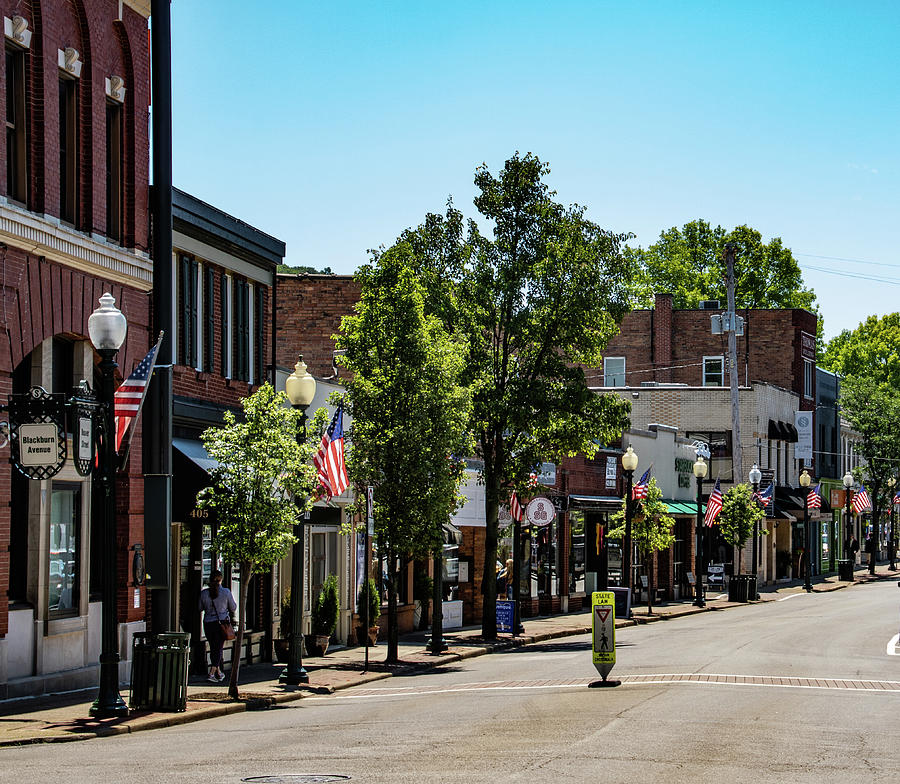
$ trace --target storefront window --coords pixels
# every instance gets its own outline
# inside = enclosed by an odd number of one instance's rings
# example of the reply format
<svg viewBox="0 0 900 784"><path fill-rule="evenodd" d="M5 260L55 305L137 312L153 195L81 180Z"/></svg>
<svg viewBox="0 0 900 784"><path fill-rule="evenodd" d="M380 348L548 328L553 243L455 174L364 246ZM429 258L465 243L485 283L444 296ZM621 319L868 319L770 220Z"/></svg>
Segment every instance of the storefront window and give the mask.
<svg viewBox="0 0 900 784"><path fill-rule="evenodd" d="M570 511L569 520L571 535L570 557L569 564L569 594L583 594L585 590L584 584L585 572L585 536L584 511Z"/></svg>
<svg viewBox="0 0 900 784"><path fill-rule="evenodd" d="M80 505L81 491L80 486L54 483L51 495L49 562L49 585L48 602L51 616L76 614L78 610L79 550Z"/></svg>
<svg viewBox="0 0 900 784"><path fill-rule="evenodd" d="M337 532L316 533L311 534L310 548L311 552L311 578L310 601L316 601L319 593L323 587L326 576L337 573Z"/></svg>

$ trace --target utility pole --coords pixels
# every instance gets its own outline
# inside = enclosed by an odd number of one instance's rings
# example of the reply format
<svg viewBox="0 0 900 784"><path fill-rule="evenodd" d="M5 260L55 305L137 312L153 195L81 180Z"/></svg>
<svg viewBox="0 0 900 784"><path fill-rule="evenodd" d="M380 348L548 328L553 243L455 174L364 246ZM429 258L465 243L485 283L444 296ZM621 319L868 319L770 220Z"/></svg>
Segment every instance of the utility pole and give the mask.
<svg viewBox="0 0 900 784"><path fill-rule="evenodd" d="M725 258L727 266L727 275L726 279L728 311L723 319L723 330L727 332L728 338L728 351L730 374L731 405L732 411L732 449L734 482L736 484L743 480L742 447L740 428L739 393L739 382L737 360L736 334L738 326L738 319L735 310L734 246L729 242L725 248Z"/></svg>

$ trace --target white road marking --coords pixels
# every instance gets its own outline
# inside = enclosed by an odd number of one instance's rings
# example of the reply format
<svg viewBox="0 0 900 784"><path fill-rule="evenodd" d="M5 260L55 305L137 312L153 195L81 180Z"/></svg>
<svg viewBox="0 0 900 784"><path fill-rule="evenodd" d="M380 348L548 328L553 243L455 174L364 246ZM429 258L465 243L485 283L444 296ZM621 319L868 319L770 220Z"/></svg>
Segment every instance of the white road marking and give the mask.
<svg viewBox="0 0 900 784"><path fill-rule="evenodd" d="M860 680L787 676L754 676L701 673L620 674L621 686L660 685L678 685L685 684L719 686L732 686L858 692L900 695L900 681L878 680ZM444 688L384 688L360 690L360 693L305 698L315 700L354 700L380 698L423 697L440 694L462 694L476 692L524 690L536 690L585 688L597 678L585 678L574 680L528 682L512 681L508 682L466 683ZM781 680L792 680L794 683L780 683Z"/></svg>
<svg viewBox="0 0 900 784"><path fill-rule="evenodd" d="M797 594L793 594L777 599L778 602L783 601L801 596L808 595L805 593L795 593Z"/></svg>
<svg viewBox="0 0 900 784"><path fill-rule="evenodd" d="M896 656L900 655L900 651L897 650L897 647L900 646L900 634L895 634L889 641L886 647L886 655L892 656Z"/></svg>

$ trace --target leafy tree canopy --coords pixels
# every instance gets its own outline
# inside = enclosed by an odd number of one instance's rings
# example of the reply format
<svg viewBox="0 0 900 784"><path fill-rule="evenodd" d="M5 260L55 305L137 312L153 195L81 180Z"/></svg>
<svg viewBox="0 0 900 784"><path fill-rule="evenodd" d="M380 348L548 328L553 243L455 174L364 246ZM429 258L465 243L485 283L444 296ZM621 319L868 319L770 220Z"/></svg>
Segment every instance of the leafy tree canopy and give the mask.
<svg viewBox="0 0 900 784"><path fill-rule="evenodd" d="M843 380L841 392L841 412L861 438L855 447L866 463L853 470L855 478L864 482L872 502L874 519L878 520L882 510L889 509L890 499L889 479L897 477L900 466L900 444L896 436L896 422L900 420L900 393L896 388L870 383L867 379L850 377Z"/></svg>
<svg viewBox="0 0 900 784"><path fill-rule="evenodd" d="M301 265L297 266L292 266L284 264L279 264L277 268L278 273L312 274L333 274L332 269L327 266L319 270L314 267Z"/></svg>
<svg viewBox="0 0 900 784"><path fill-rule="evenodd" d="M735 299L737 308L804 308L812 311L816 309L815 292L804 287L800 269L790 250L783 245L780 237L764 243L760 232L743 224L730 232L719 226L714 227L699 218L686 224L681 229L674 227L661 233L658 241L646 248L627 248L625 254L639 265L643 287L643 305L650 307L655 292L673 293L675 308L697 308L701 300L716 299L727 302L725 251L726 243L735 247Z"/></svg>
<svg viewBox="0 0 900 784"><path fill-rule="evenodd" d="M658 552L669 548L675 541L673 530L676 521L668 513L668 508L662 500L662 491L658 486L655 478L651 478L647 490L647 496L639 502L635 502L636 509L632 521L632 539L638 550L644 553ZM626 499L623 499L622 506L610 517L609 537L616 538L624 536L626 521Z"/></svg>
<svg viewBox="0 0 900 784"><path fill-rule="evenodd" d="M210 471L210 485L198 493L198 507L212 511L218 522L218 532L211 546L226 561L240 565L241 597L245 596L252 573L263 571L285 555L294 542L293 527L299 520L300 513L310 507L317 483L316 472L311 463L316 445L311 437L298 443L301 413L289 407L285 392L277 392L267 383L241 402L244 416L240 421L231 410L224 413L224 427L207 429L201 436L206 451L218 463ZM241 602L237 644L240 650L246 620L246 602ZM240 660L239 656L232 671L229 693L236 698ZM323 426L327 413L321 408L316 414L313 431Z"/></svg>
<svg viewBox="0 0 900 784"><path fill-rule="evenodd" d="M738 570L740 571L741 550L753 534L755 524L759 521L761 527L765 519L765 512L752 497L752 488L749 484L743 483L734 486L723 495L722 509L717 520L723 539L729 544L738 548Z"/></svg>
<svg viewBox="0 0 900 784"><path fill-rule="evenodd" d="M857 378L871 384L900 389L900 313L895 312L882 317L870 316L854 330L845 330L828 342L821 362L821 366L846 378Z"/></svg>
<svg viewBox="0 0 900 784"><path fill-rule="evenodd" d="M441 551L443 525L461 502L459 483L463 474L462 457L471 454L473 446L469 425L472 404L470 391L459 382L465 364L466 344L459 335L450 336L439 318L425 313L425 291L415 269L410 245L399 243L356 272L362 292L354 315L343 318L337 345L346 352L339 360L353 374L348 383L347 408L353 416L353 447L348 460L348 472L359 485L374 485L374 519L377 542L393 571L398 556L422 557ZM396 573L389 582L389 661L397 660Z"/></svg>
<svg viewBox="0 0 900 784"><path fill-rule="evenodd" d="M618 329L618 322L631 305L634 267L620 252L628 235L611 233L586 218L584 208L559 204L544 180L550 168L532 154L514 155L496 176L484 166L477 168L475 206L491 232L483 235L475 221L466 222L450 203L444 216L429 214L422 225L403 234L401 240L411 247L422 280L451 280L451 289L427 287L428 310L440 316L449 330L465 334L469 348L463 379L473 392L472 429L478 442L476 452L484 461L486 537L483 632L488 639L496 636L494 563L496 559L498 509L512 487L521 487L535 463L581 452L594 455L597 443L608 443L618 438L628 423L629 404L615 395L597 395L589 390L581 366L599 366L603 349Z"/></svg>

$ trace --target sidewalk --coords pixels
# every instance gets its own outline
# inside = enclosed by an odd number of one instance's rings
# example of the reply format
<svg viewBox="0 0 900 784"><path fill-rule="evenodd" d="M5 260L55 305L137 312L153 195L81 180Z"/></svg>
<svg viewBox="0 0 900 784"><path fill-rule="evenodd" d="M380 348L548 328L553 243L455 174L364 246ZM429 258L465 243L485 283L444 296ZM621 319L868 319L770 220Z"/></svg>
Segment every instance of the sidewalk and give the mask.
<svg viewBox="0 0 900 784"><path fill-rule="evenodd" d="M431 655L424 648L428 632L413 633L400 639L400 664L385 665L387 645L383 641L369 650L370 662L368 672L363 672L365 649L360 647L335 649L324 657L303 659L311 681L302 687L282 686L277 681L284 665L261 664L241 667L241 700L228 701L227 686L215 686L199 678L189 684L187 707L184 713L134 712L127 718L99 720L88 717L95 690L0 703L0 746L80 740L177 725L247 710L258 710L299 699L306 695L329 693L397 675L416 672L504 649L560 637L590 633L590 614L586 609L573 614L525 619L525 634L515 638L503 634L497 642L485 642L480 637L480 626L444 633L449 649L441 655ZM616 628L638 624L661 621L692 614L749 605L727 601L727 594L709 593L706 608L696 608L688 601L664 603L653 607L653 615L648 615L646 606L633 607L633 619L617 619ZM878 564L875 576L870 576L865 568L857 567L854 583L838 581L836 576L818 577L813 582L814 592L827 592L876 580L900 579L900 571L890 571L885 564ZM803 591L803 582L796 581L762 588L759 595L762 603ZM127 702L127 687L121 692Z"/></svg>

